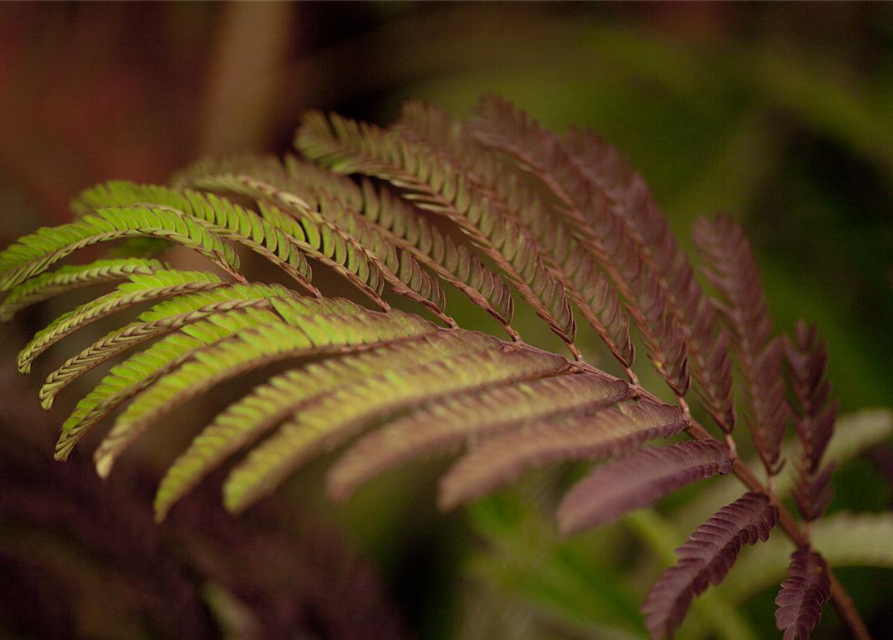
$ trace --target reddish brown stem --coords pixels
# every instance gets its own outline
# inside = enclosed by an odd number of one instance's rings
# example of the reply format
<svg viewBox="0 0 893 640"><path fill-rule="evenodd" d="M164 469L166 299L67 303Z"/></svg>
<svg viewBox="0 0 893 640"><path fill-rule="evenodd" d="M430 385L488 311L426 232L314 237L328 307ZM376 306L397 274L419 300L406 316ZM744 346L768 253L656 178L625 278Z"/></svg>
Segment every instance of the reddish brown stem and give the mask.
<svg viewBox="0 0 893 640"><path fill-rule="evenodd" d="M731 471L752 491L766 495L777 508L779 515L778 525L798 548L811 548L810 538L790 512L781 502L776 495L763 484L748 466L735 455L733 450L735 461ZM852 599L829 566L829 576L831 583L831 595L832 601L840 617L848 627L853 638L857 640L873 640ZM687 402L682 398L678 398L680 407L683 411L688 426L685 431L697 440L719 440L691 416ZM635 383L630 383L637 396L661 403L662 401L646 389ZM573 366L582 370L605 374L584 362L574 362ZM525 344L524 347L537 351L542 351Z"/></svg>
<svg viewBox="0 0 893 640"><path fill-rule="evenodd" d="M778 509L779 515L778 524L795 545L799 548L808 548L812 545L809 537L801 528L799 524L777 497L764 486L747 465L739 460L732 468L733 473L752 491L765 494ZM858 640L871 640L871 636L852 599L829 566L829 576L831 583L831 597L836 610L843 621L849 627L852 637ZM698 440L716 439L696 421L689 417L688 433Z"/></svg>

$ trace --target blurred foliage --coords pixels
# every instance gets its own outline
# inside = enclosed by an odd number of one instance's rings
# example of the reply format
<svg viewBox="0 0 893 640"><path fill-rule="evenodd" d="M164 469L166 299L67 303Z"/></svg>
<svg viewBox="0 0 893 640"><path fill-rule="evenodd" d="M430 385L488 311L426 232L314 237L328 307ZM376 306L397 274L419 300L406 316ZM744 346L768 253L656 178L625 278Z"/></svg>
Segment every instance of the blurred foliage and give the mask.
<svg viewBox="0 0 893 640"><path fill-rule="evenodd" d="M457 113L466 111L483 92L501 92L559 131L573 122L593 128L624 151L648 180L679 236L686 239L693 218L722 210L740 219L751 236L779 329L788 330L800 316L817 323L829 344L831 378L845 410L893 405L893 289L893 118L893 7L887 4L580 3L468 4L413 3L184 4L0 4L0 239L3 243L43 222L64 220L67 201L81 189L106 179L161 180L195 156L254 148L282 151L304 107L332 108L370 121L391 118L403 96L428 99ZM322 520L339 521L384 570L418 637L639 637L643 631L636 609L645 588L668 559L672 546L640 553L661 538L653 533L680 521L648 511L604 532L557 542L548 526L549 491L532 501L506 495L483 502L469 512L472 526L489 551L471 553L466 572L459 560L469 553L469 536L459 517L434 514L432 469L420 466L385 477L338 511L319 501L318 469L303 474L282 499L302 503ZM842 431L839 438L863 434L845 456L873 445L873 455L844 465L836 480L835 509L889 510L891 480L881 461L890 459L889 429ZM879 638L889 634L892 622L877 591L893 584L890 570L841 574ZM758 594L736 619L757 637L772 636L771 602ZM147 443L145 460L168 459L189 435ZM698 638L717 628L702 605L682 632ZM701 515L721 504L720 483L693 498ZM453 297L452 316L470 328L481 320ZM478 596L459 600L454 586L463 574L476 585ZM717 591L713 606L735 608L734 583ZM823 638L836 633L832 614L827 614ZM188 423L201 424L200 408ZM662 506L676 514L678 501Z"/></svg>

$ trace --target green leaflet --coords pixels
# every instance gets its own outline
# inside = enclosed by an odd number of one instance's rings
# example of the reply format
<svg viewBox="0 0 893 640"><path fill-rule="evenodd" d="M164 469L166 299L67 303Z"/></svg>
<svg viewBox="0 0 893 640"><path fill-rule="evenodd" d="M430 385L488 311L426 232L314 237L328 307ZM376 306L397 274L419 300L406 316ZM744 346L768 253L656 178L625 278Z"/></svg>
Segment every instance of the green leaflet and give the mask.
<svg viewBox="0 0 893 640"><path fill-rule="evenodd" d="M226 285L220 278L210 273L204 272L159 270L147 275L131 275L129 281L118 286L115 291L92 300L58 317L44 329L38 332L18 355L18 371L25 373L29 372L34 359L51 346L87 325L113 313L141 303L191 292L214 289Z"/></svg>
<svg viewBox="0 0 893 640"><path fill-rule="evenodd" d="M99 260L85 265L64 266L53 272L41 274L22 283L11 290L9 294L0 306L0 321L9 321L22 309L58 295L91 285L125 279L133 275L147 275L164 267L160 261L135 258Z"/></svg>
<svg viewBox="0 0 893 640"><path fill-rule="evenodd" d="M72 203L72 210L81 215L86 215L97 209L139 205L159 205L177 209L185 213L191 213L188 200L182 193L163 186L153 185L140 185L125 181L108 181L108 182L91 187L82 192Z"/></svg>
<svg viewBox="0 0 893 640"><path fill-rule="evenodd" d="M451 360L431 363L405 372L386 369L376 376L342 387L302 410L298 418L281 426L275 434L252 450L247 459L232 472L224 487L224 503L229 510L239 512L270 491L308 457L338 445L372 420L397 410L450 394L473 390L491 385L551 375L566 370L569 366L564 358L542 352L499 345L497 348Z"/></svg>
<svg viewBox="0 0 893 640"><path fill-rule="evenodd" d="M509 327L515 311L510 291L501 278L484 265L475 253L470 251L464 244L458 244L449 236L444 235L415 209L384 187L376 190L370 181L364 180L362 186L361 206L357 206L363 216L391 233L397 243L445 281L456 287L472 300L475 304L488 311L514 338L517 334Z"/></svg>
<svg viewBox="0 0 893 640"><path fill-rule="evenodd" d="M310 267L299 244L291 234L293 227L284 216L268 210L261 210L261 216L213 194L199 194L195 192L186 192L186 196L192 206L192 214L226 230L227 235L273 262L285 271L309 291L318 296L318 292L310 283L312 276Z"/></svg>
<svg viewBox="0 0 893 640"><path fill-rule="evenodd" d="M247 308L262 309L273 309L270 297L289 297L293 295L290 291L277 285L247 285L236 284L182 296L159 303L141 314L136 321L110 332L75 356L71 358L49 375L39 394L43 409L50 409L55 398L66 386L87 372L125 351L157 337L222 312Z"/></svg>
<svg viewBox="0 0 893 640"><path fill-rule="evenodd" d="M463 244L458 244L448 235L444 235L423 216L420 211L405 202L384 186L376 189L369 180L363 180L362 187L348 178L288 155L285 159L285 169L292 180L306 186L321 203L323 215L337 214L340 220L343 214L337 210L327 210L325 205L333 199L340 200L351 210L372 224L363 225L363 233L373 230L396 248L402 249L451 285L455 286L479 306L494 316L513 338L518 336L510 327L514 309L510 291L503 281L483 264L478 257ZM397 252L392 248L386 246L373 251L379 256ZM384 260L390 269L406 282L388 258ZM349 230L356 226L356 216L346 222ZM407 261L401 257L401 265ZM368 246L369 242L360 240Z"/></svg>
<svg viewBox="0 0 893 640"><path fill-rule="evenodd" d="M116 408L164 374L188 360L194 351L202 346L212 344L232 335L241 329L282 322L280 317L268 311L257 311L245 310L220 313L205 321L184 327L179 331L162 339L144 351L134 355L112 368L89 394L79 401L69 418L63 423L61 434L57 443L55 455L56 459L66 459L74 447L90 428Z"/></svg>
<svg viewBox="0 0 893 640"><path fill-rule="evenodd" d="M230 192L257 200L259 212L265 217L287 221L289 235L297 245L310 255L338 273L361 291L381 308L386 310L390 307L381 297L385 282L380 265L368 249L344 231L323 217L301 197L279 187L279 182L271 184L244 174L224 174L195 178L192 182L196 187L208 190ZM283 209L292 215L284 213Z"/></svg>
<svg viewBox="0 0 893 640"><path fill-rule="evenodd" d="M337 462L328 476L330 494L341 500L375 476L406 461L440 451L450 450L468 440L538 422L548 417L583 410L594 410L628 398L631 392L629 386L622 381L592 374L574 374L554 377L447 398L424 409L406 416L364 437Z"/></svg>
<svg viewBox="0 0 893 640"><path fill-rule="evenodd" d="M399 251L394 239L383 229L368 221L357 212L354 204L338 191L320 191L313 186L321 168L302 163L296 172L293 158L288 169L277 159L268 158L254 167L249 159L211 163L206 162L188 172L180 180L207 190L228 191L253 198L267 205L282 207L299 220L306 219L318 227L319 241L326 238L326 228L344 241L347 251L342 255L348 263L337 265L347 270L341 274L348 278L366 263L366 267L383 278L394 292L425 306L451 327L456 325L444 312L444 296L437 281L421 268L411 252ZM347 180L355 191L357 186ZM360 274L362 279L368 279L367 275ZM307 175L312 183L307 185ZM308 238L313 240L313 234L308 234ZM340 272L336 265L329 265Z"/></svg>
<svg viewBox="0 0 893 640"><path fill-rule="evenodd" d="M444 294L437 281L421 267L411 251L400 249L385 232L359 215L356 211L347 207L340 199L321 193L318 197L320 211L322 215L370 250L370 254L392 290L426 307L449 326L456 326L455 322L443 312L446 303Z"/></svg>
<svg viewBox="0 0 893 640"><path fill-rule="evenodd" d="M242 277L238 275L239 261L231 247L204 224L190 217L160 207L109 207L84 216L75 222L54 227L45 227L32 234L23 237L0 254L0 290L6 291L45 271L51 266L79 249L98 243L134 237L150 237L166 239L191 249L206 257L238 280Z"/></svg>
<svg viewBox="0 0 893 640"><path fill-rule="evenodd" d="M279 360L306 355L343 351L356 346L386 342L430 332L435 328L428 322L411 320L412 316L394 312L393 316L366 312L351 316L317 314L293 313L286 318L289 324L272 324L237 333L233 339L196 351L190 362L160 378L157 382L137 396L120 417L95 453L97 471L102 476L107 476L115 460L132 441L162 415L220 382L241 373ZM275 303L277 310L283 305Z"/></svg>
<svg viewBox="0 0 893 640"><path fill-rule="evenodd" d="M218 234L245 246L275 264L311 293L319 294L310 284L312 273L303 253L290 234L294 231L294 223L282 215L266 212L261 216L226 199L213 194L204 194L189 190L179 191L155 185L141 185L120 181L112 181L89 190L82 195L79 202L84 206L100 207L109 206L130 206L135 207L151 205L169 208L177 213L203 220Z"/></svg>
<svg viewBox="0 0 893 640"><path fill-rule="evenodd" d="M187 449L168 470L157 491L155 502L156 519L163 520L169 508L228 456L252 442L283 421L297 414L301 407L343 385L353 384L379 372L384 368L403 371L429 362L457 357L486 348L492 349L496 343L494 339L478 334L437 333L422 335L418 338L382 346L374 350L318 363L274 377L222 412L195 438Z"/></svg>

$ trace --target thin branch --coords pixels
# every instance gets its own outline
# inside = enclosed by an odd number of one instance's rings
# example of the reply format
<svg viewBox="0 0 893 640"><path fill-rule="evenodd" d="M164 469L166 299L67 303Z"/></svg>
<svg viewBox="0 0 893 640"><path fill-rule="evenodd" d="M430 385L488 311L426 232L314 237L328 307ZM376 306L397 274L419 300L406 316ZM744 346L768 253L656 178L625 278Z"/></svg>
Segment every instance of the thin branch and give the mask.
<svg viewBox="0 0 893 640"><path fill-rule="evenodd" d="M748 466L740 461L732 466L732 472L752 491L764 493L778 509L779 515L778 524L797 548L811 548L811 542L808 535L774 493L761 483ZM858 640L871 640L871 636L852 599L829 566L829 575L831 582L831 597L838 614L850 630L852 637ZM698 440L717 440L704 427L691 417L687 416L689 424L688 433ZM642 395L657 400L650 393L643 389Z"/></svg>
<svg viewBox="0 0 893 640"><path fill-rule="evenodd" d="M804 531L792 515L769 487L765 486L745 463L736 457L736 461L731 470L744 485L752 491L765 494L778 509L779 515L778 525L798 548L812 548L808 532ZM850 630L852 637L858 640L871 640L871 636L852 599L829 566L829 575L831 582L831 597L838 614ZM688 425L686 430L694 439L719 441L711 433L692 417L687 402L682 398L677 398ZM648 399L660 403L660 399L646 389L635 383L630 384L636 396ZM585 371L600 372L586 362L577 362L573 365ZM735 449L731 451L735 457Z"/></svg>
<svg viewBox="0 0 893 640"><path fill-rule="evenodd" d="M765 494L778 509L779 515L778 525L798 548L812 548L809 534L804 530L770 488L764 485L744 462L737 458L731 472L752 491ZM838 614L850 630L852 637L858 640L871 640L871 636L852 599L829 566L829 575L831 582L831 597ZM692 417L687 402L682 398L677 398L688 425L686 430L694 439L719 441L711 433ZM663 402L648 390L632 382L631 386L636 396L648 399L658 403ZM587 372L604 373L584 362L575 362L573 365ZM528 348L538 349L524 345Z"/></svg>

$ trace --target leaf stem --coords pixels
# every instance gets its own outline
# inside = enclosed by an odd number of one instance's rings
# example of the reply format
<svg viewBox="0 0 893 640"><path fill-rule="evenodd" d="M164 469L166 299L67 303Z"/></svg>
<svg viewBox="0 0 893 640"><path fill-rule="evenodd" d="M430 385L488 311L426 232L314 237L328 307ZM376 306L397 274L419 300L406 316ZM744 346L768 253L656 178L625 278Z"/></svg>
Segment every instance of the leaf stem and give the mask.
<svg viewBox="0 0 893 640"><path fill-rule="evenodd" d="M779 519L778 524L794 544L799 548L810 548L811 544L808 534L802 530L792 515L772 491L765 487L748 466L739 459L732 467L732 471L750 490L766 494L779 511ZM852 599L829 566L829 576L831 583L831 597L838 614L850 630L852 637L858 640L871 640L871 636ZM687 432L698 440L717 440L706 429L690 416L687 416L688 425ZM643 389L643 395L652 395Z"/></svg>
<svg viewBox="0 0 893 640"><path fill-rule="evenodd" d="M744 485L752 491L765 494L778 509L779 517L778 524L792 542L799 548L811 548L811 542L808 533L803 531L798 522L771 489L764 485L745 462L735 456L735 462L732 467L732 471ZM873 640L852 599L829 566L829 576L831 583L831 597L836 610L856 640ZM677 398L687 423L686 432L697 440L708 440L719 441L691 415L687 402L682 398ZM630 383L631 387L637 396L659 403L665 403L646 389L635 383ZM580 370L607 375L583 361L576 361L572 365ZM522 342L523 347L537 351L543 351Z"/></svg>

